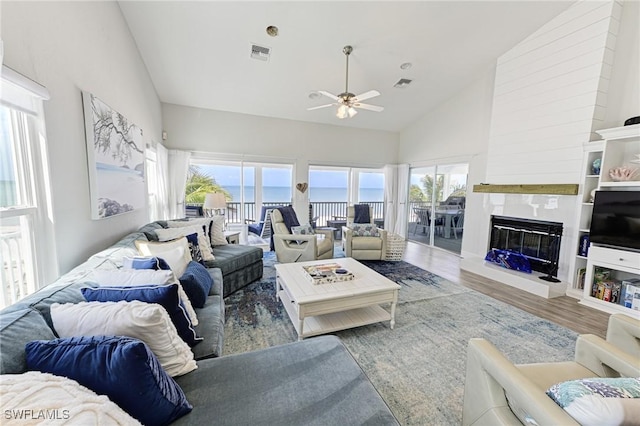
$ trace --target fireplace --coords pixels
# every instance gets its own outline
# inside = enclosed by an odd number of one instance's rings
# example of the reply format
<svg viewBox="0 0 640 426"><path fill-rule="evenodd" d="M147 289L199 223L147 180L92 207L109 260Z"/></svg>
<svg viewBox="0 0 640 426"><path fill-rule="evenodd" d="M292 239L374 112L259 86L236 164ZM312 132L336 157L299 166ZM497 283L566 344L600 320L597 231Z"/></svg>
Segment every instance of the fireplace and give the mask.
<svg viewBox="0 0 640 426"><path fill-rule="evenodd" d="M491 220L491 225L489 249L497 249L508 250L522 254L529 260L532 270L547 274L540 278L552 281L558 281L552 278L557 276L560 251L560 245L563 229L563 223L492 215Z"/></svg>

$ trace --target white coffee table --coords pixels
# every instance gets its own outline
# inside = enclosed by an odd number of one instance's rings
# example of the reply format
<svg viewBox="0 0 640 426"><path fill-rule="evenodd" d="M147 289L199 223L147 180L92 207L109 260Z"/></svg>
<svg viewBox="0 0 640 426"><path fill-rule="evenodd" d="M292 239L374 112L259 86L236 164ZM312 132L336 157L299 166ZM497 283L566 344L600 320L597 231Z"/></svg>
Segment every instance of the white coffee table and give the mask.
<svg viewBox="0 0 640 426"><path fill-rule="evenodd" d="M385 321L389 321L392 329L395 323L395 312L400 286L352 258L340 258L325 260L284 264L276 264L276 294L281 301L297 332L299 340L308 337ZM348 281L320 284L313 284L303 271L303 266L324 264L337 263L354 274L355 279ZM380 305L390 305L390 311L385 309Z"/></svg>

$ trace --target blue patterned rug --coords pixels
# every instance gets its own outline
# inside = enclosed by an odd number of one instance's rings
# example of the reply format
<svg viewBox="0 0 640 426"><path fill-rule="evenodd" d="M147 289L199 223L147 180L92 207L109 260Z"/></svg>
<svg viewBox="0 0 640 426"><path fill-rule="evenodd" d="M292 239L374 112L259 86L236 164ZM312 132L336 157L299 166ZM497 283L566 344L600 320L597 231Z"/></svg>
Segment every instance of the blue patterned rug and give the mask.
<svg viewBox="0 0 640 426"><path fill-rule="evenodd" d="M450 281L405 262L362 261L368 266L402 286L399 295L395 327L392 331L387 323L375 324L336 333L358 362L402 425L460 425L462 420L462 406L467 343L470 338L481 337L488 339L511 360L516 363L565 361L572 360L577 333ZM227 297L224 354L239 353L295 341L297 336L289 318L274 294L275 282L274 253L267 252L264 258L264 278Z"/></svg>

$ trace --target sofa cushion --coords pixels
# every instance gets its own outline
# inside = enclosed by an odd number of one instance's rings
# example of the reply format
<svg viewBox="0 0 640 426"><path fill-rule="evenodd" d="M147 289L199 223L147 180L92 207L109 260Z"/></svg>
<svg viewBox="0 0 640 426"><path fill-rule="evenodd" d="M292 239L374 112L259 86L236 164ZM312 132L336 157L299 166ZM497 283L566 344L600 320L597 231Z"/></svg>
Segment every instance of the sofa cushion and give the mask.
<svg viewBox="0 0 640 426"><path fill-rule="evenodd" d="M51 340L55 338L53 331L47 324L39 311L29 308L8 313L2 312L0 315L0 375L5 374L19 374L27 371L27 367L24 350L25 344L32 340L37 339Z"/></svg>
<svg viewBox="0 0 640 426"><path fill-rule="evenodd" d="M205 303L214 282L206 268L197 262L191 261L188 265L183 275L179 279L182 286L192 304L196 308L202 308Z"/></svg>
<svg viewBox="0 0 640 426"><path fill-rule="evenodd" d="M263 256L263 252L261 248L243 245L233 244L228 245L214 246L213 251L216 260L209 262L204 262L204 265L209 268L221 268L223 276L242 269L258 261L262 260Z"/></svg>
<svg viewBox="0 0 640 426"><path fill-rule="evenodd" d="M105 395L132 416L147 425L166 425L177 418L190 412L192 408L179 386L166 374L155 356L146 344L139 340L128 337L102 336L93 336L45 341L33 341L26 345L27 362L29 369L66 377L71 379L99 394Z"/></svg>
<svg viewBox="0 0 640 426"><path fill-rule="evenodd" d="M49 285L30 295L19 301L17 305L24 308L32 308L38 310L50 328L54 329L50 313L50 308L53 303L77 303L85 301L80 289L84 287L96 287L95 283L82 281L70 284L56 285Z"/></svg>
<svg viewBox="0 0 640 426"><path fill-rule="evenodd" d="M140 425L140 423L103 395L98 395L93 391L66 377L59 377L51 374L32 371L21 374L0 375L0 409L7 424L52 424L103 425ZM49 421L35 418L42 413L49 413L58 417ZM18 413L24 416L28 411L35 414L31 419L11 417L11 413Z"/></svg>
<svg viewBox="0 0 640 426"><path fill-rule="evenodd" d="M352 237L351 244L352 250L381 250L383 242L382 238L360 237Z"/></svg>
<svg viewBox="0 0 640 426"><path fill-rule="evenodd" d="M106 302L129 301L137 300L148 303L156 303L165 308L180 337L190 346L194 346L202 341L202 338L197 336L186 309L180 300L179 293L179 284L170 284L168 285L156 285L125 287L116 287L84 288L81 290L86 301Z"/></svg>
<svg viewBox="0 0 640 426"><path fill-rule="evenodd" d="M156 241L158 240L157 236L155 232L158 229L167 228L167 221L156 221L147 224L138 229L138 232L144 233L146 237L149 241Z"/></svg>
<svg viewBox="0 0 640 426"><path fill-rule="evenodd" d="M60 337L107 335L133 337L144 341L158 358L162 366L169 375L174 376L185 374L197 368L193 355L189 347L178 335L165 309L158 305L136 301L128 302L83 302L76 304L52 305L51 314L55 328Z"/></svg>
<svg viewBox="0 0 640 426"><path fill-rule="evenodd" d="M191 413L177 420L175 425L198 424L209 424L215 419L215 425L264 424L294 425L298 424L319 425L374 424L398 424L392 413L359 366L336 336L322 336L294 343L273 347L263 350L199 361L198 371L175 379L195 408Z"/></svg>
<svg viewBox="0 0 640 426"><path fill-rule="evenodd" d="M197 334L203 338L202 342L191 348L196 360L221 356L222 354L224 339L224 304L220 295L209 296L203 308L196 310L200 319L200 324L195 328Z"/></svg>
<svg viewBox="0 0 640 426"><path fill-rule="evenodd" d="M134 242L139 241L147 241L147 238L145 234L140 232L135 232L127 235L111 246L93 255L90 259L109 259L116 263L117 267L122 267L122 259L125 257L130 257L135 256L139 253Z"/></svg>

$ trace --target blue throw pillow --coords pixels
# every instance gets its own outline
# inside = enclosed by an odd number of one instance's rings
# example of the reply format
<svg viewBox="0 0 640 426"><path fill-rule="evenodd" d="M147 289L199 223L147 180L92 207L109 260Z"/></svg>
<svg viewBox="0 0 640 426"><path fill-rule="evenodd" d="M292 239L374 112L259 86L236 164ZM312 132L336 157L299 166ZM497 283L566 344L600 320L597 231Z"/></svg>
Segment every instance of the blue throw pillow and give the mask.
<svg viewBox="0 0 640 426"><path fill-rule="evenodd" d="M136 300L148 303L155 303L163 306L168 313L177 330L179 336L190 346L194 346L204 339L198 337L189 317L184 305L180 302L178 290L178 284L171 284L169 285L156 285L125 287L112 287L82 288L81 291L86 301L91 302L95 301L102 302L132 301Z"/></svg>
<svg viewBox="0 0 640 426"><path fill-rule="evenodd" d="M183 275L179 279L179 280L193 307L202 308L205 304L210 291L213 284L213 280L204 266L197 262L190 261Z"/></svg>
<svg viewBox="0 0 640 426"><path fill-rule="evenodd" d="M171 269L167 262L164 259L156 257L135 257L131 258L123 258L123 267L126 269L140 269L163 270L169 270Z"/></svg>
<svg viewBox="0 0 640 426"><path fill-rule="evenodd" d="M154 354L144 342L134 338L118 336L86 336L61 339L32 341L26 344L26 357L28 369L70 378L99 394L105 395L130 415L146 425L165 425L190 412L192 408L182 390L177 384L163 369Z"/></svg>

